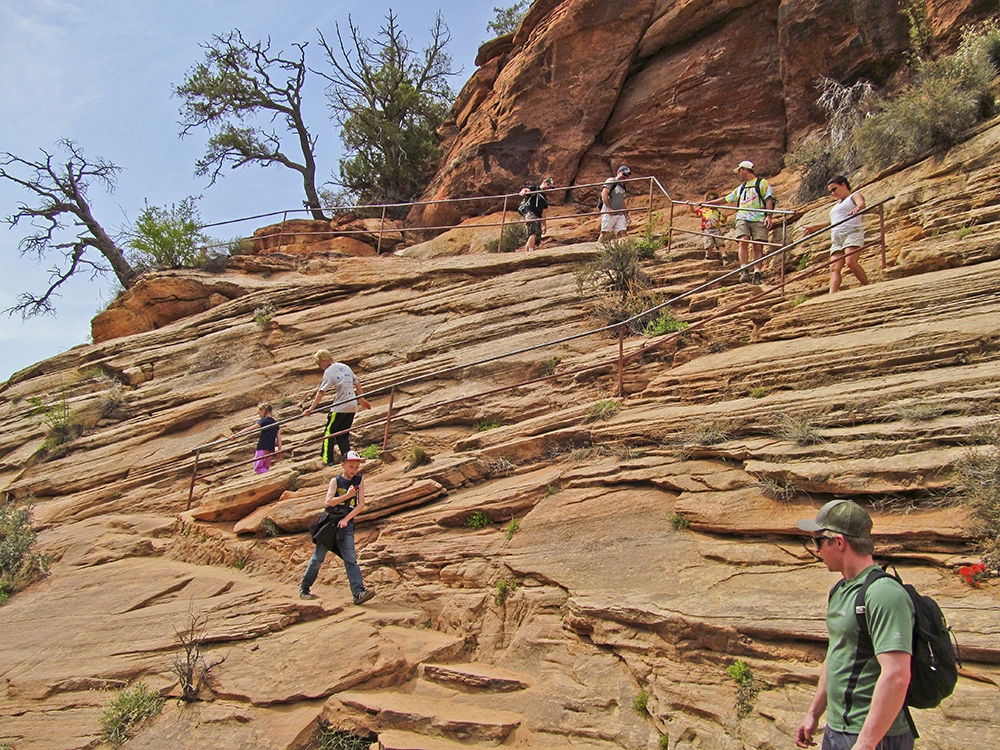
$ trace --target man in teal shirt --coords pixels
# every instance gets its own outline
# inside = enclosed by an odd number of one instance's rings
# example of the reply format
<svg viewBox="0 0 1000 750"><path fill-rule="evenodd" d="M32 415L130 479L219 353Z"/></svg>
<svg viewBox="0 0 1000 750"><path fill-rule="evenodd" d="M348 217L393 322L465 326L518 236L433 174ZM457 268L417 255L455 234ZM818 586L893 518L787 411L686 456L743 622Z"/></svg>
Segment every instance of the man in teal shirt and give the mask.
<svg viewBox="0 0 1000 750"><path fill-rule="evenodd" d="M910 678L910 657L912 650L913 606L908 594L894 579L880 578L871 584L865 597L867 627L875 654L860 665L860 673L852 679L858 648L859 625L855 610L856 597L870 572L879 568L873 562L872 520L865 510L851 501L835 500L823 506L816 518L797 522L799 528L812 534L818 555L830 571L840 573L844 580L833 588L828 606L827 619L829 646L814 698L796 733L796 745L803 748L816 745L812 738L824 710L827 715L827 726L823 736L822 750L911 750L915 742L903 708Z"/></svg>

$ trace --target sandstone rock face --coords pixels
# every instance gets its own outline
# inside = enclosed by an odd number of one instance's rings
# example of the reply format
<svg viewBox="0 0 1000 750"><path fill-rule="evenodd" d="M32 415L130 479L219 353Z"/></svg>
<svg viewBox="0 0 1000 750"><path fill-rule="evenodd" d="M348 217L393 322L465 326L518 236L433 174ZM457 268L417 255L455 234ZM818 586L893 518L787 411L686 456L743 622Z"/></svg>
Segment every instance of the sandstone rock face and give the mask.
<svg viewBox="0 0 1000 750"><path fill-rule="evenodd" d="M442 168L424 195L429 199L512 192L546 174L554 177L558 186L602 182L623 162L637 175L654 175L672 192L688 194L713 186L721 190L734 184L732 169L741 159L750 158L764 177L780 172L783 154L817 126L823 114L816 107L817 85L824 76L849 84L861 78L892 89L910 43L908 23L894 0L663 0L630 3L625 8L594 0L535 2L515 35L481 47L476 70L452 107L453 122L442 129L446 153ZM960 26L989 17L996 9L984 0L926 3L931 48L939 53L955 49ZM425 226L454 223L463 216L490 212L498 207L478 204L462 208L447 204L413 209L409 219ZM597 188L574 190L573 199L590 206Z"/></svg>
<svg viewBox="0 0 1000 750"><path fill-rule="evenodd" d="M0 386L0 492L33 498L39 550L49 557L49 573L0 607L0 743L33 750L97 747L102 715L117 688L140 681L164 695L177 696L178 635L196 619L211 675L197 702L168 701L162 714L141 726L130 747L301 749L317 743L320 724L358 733L375 747L438 749L478 746L722 749L789 747L814 689L825 650L824 602L835 577L816 561L794 525L834 496L850 496L870 509L879 556L942 605L961 645L966 668L953 697L916 717L924 745L949 750L992 746L1000 670L998 580L971 589L955 571L976 559L955 467L967 454L993 452L1000 359L1000 180L995 179L1000 126L993 122L950 153L884 176L864 189L870 201L897 194L886 213L888 268L872 250L862 257L874 284L825 295L826 274L791 280L793 268L828 249L822 238L790 255L788 288L720 320L708 316L758 293L721 278L726 271L683 235L643 265L657 295L669 297L705 284L698 297L676 301L671 312L690 326L679 336L628 336L622 343L624 393L618 393L619 341L589 332L602 290L577 286L577 271L596 256L591 243L526 253L374 258L314 257L308 270L283 254L242 256L247 271L220 276L241 292L229 301L150 331L78 347L19 373ZM320 463L316 444L325 416L297 417L319 382L310 354L323 345L358 373L374 409L359 414L351 435L353 448L382 447L391 392L392 414L386 450L364 466L367 504L355 530L360 566L376 598L355 607L341 561L329 555L308 602L298 598L298 583L314 549L306 533L337 470ZM274 403L286 454L266 476L252 474L252 439L224 439L252 424L263 399ZM84 433L47 454L32 398L50 403L55 393L86 427ZM763 687L748 716L738 718L736 687L724 669L740 658ZM803 207L791 231L826 214L822 201ZM256 308L274 307L266 326L253 321ZM632 708L641 690L648 696L645 715ZM554 6L536 2L533 18ZM192 485L194 514L184 512Z"/></svg>

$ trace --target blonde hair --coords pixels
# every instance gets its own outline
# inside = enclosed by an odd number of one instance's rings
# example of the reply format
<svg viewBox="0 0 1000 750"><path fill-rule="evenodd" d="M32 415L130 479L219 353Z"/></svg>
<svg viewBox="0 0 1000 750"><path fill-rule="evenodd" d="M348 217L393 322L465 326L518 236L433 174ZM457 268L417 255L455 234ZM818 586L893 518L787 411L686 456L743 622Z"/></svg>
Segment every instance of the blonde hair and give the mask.
<svg viewBox="0 0 1000 750"><path fill-rule="evenodd" d="M268 402L262 402L258 404L258 411L264 410L265 414L272 414L273 409L271 404Z"/></svg>
<svg viewBox="0 0 1000 750"><path fill-rule="evenodd" d="M330 351L324 349L320 349L313 355L313 359L317 364L322 361L333 361L333 357Z"/></svg>

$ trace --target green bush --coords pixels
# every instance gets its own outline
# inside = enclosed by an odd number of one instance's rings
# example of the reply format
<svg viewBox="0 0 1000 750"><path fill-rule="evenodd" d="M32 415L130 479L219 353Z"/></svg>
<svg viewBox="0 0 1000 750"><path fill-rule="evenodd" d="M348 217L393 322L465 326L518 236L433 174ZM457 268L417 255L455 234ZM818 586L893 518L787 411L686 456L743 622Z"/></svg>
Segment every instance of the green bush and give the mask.
<svg viewBox="0 0 1000 750"><path fill-rule="evenodd" d="M489 253L504 252L513 252L519 250L526 244L527 238L527 232L526 225L522 223L512 223L504 226L503 239L503 245L499 248L500 242L499 236L485 241L484 246L485 251Z"/></svg>
<svg viewBox="0 0 1000 750"><path fill-rule="evenodd" d="M690 520L683 517L674 511L668 518L668 520L674 530L679 531L688 529L690 526Z"/></svg>
<svg viewBox="0 0 1000 750"><path fill-rule="evenodd" d="M35 551L36 533L32 527L33 517L33 507L30 501L20 503L8 497L0 507L0 604L4 603L11 595L24 588L46 572L47 559Z"/></svg>
<svg viewBox="0 0 1000 750"><path fill-rule="evenodd" d="M489 526L491 522L488 516L483 511L475 511L466 518L465 525L469 528L478 530Z"/></svg>
<svg viewBox="0 0 1000 750"><path fill-rule="evenodd" d="M253 315L253 319L256 325L262 329L266 329L269 325L276 311L273 302L268 301L256 308Z"/></svg>
<svg viewBox="0 0 1000 750"><path fill-rule="evenodd" d="M348 731L336 729L327 724L321 724L317 738L319 742L319 750L367 750L371 746L372 740L366 737L360 737Z"/></svg>
<svg viewBox="0 0 1000 750"><path fill-rule="evenodd" d="M513 535L519 530L519 520L516 518L512 518L508 523L505 529L505 534L508 541L512 539Z"/></svg>
<svg viewBox="0 0 1000 750"><path fill-rule="evenodd" d="M27 399L30 407L29 415L39 417L39 424L47 428L47 432L42 448L43 455L53 453L61 446L80 436L83 432L83 427L76 414L70 410L66 396L63 392L58 399L50 403L46 403L39 396L32 396Z"/></svg>
<svg viewBox="0 0 1000 750"><path fill-rule="evenodd" d="M759 687L748 665L742 660L737 660L734 664L727 666L725 670L727 675L736 682L737 688L736 704L737 714L741 719L752 712L754 701L759 693Z"/></svg>
<svg viewBox="0 0 1000 750"><path fill-rule="evenodd" d="M636 237L615 238L601 244L598 257L577 275L578 285L581 289L586 285L597 286L617 294L623 300L630 294L635 294L646 288L649 282L648 276L643 272L640 263L643 257L640 252L640 243Z"/></svg>
<svg viewBox="0 0 1000 750"><path fill-rule="evenodd" d="M757 399L765 397L767 394L766 390L762 387L758 386L752 389L750 393L750 397Z"/></svg>
<svg viewBox="0 0 1000 750"><path fill-rule="evenodd" d="M515 591L517 587L516 581L509 582L504 579L496 581L495 588L495 600L498 607L503 606L507 597Z"/></svg>
<svg viewBox="0 0 1000 750"><path fill-rule="evenodd" d="M674 318L669 311L664 310L660 312L659 317L649 322L643 331L644 335L651 337L673 333L684 330L688 327L688 323L679 321Z"/></svg>
<svg viewBox="0 0 1000 750"><path fill-rule="evenodd" d="M128 244L135 251L134 260L137 265L154 268L180 268L197 266L202 256L199 248L209 243L209 238L200 231L201 222L196 205L197 197L190 196L180 202L166 207L151 206L147 203L135 223L134 229L129 233Z"/></svg>
<svg viewBox="0 0 1000 750"><path fill-rule="evenodd" d="M655 252L665 245L665 239L662 235L657 233L661 220L661 216L660 212L653 212L650 220L646 225L643 231L635 240L635 248L640 259L650 259L655 256Z"/></svg>
<svg viewBox="0 0 1000 750"><path fill-rule="evenodd" d="M487 431L504 426L501 422L493 420L482 420L476 423L475 428L478 432L483 432Z"/></svg>
<svg viewBox="0 0 1000 750"><path fill-rule="evenodd" d="M403 472L408 472L420 466L430 464L432 461L432 457L428 454L420 446L415 446L411 451L410 458Z"/></svg>
<svg viewBox="0 0 1000 750"><path fill-rule="evenodd" d="M363 450L359 451L359 455L366 460L378 460L381 454L381 448L373 443L372 445L366 446Z"/></svg>
<svg viewBox="0 0 1000 750"><path fill-rule="evenodd" d="M633 709L639 714L643 716L647 716L649 712L648 707L649 694L645 689L641 689L637 695L633 700Z"/></svg>
<svg viewBox="0 0 1000 750"><path fill-rule="evenodd" d="M961 458L954 469L957 486L957 493L968 510L968 531L976 541L977 550L982 554L983 563L992 571L1000 570L1000 441L994 432L988 445L971 451Z"/></svg>
<svg viewBox="0 0 1000 750"><path fill-rule="evenodd" d="M131 688L118 691L101 718L102 739L117 748L134 736L138 724L144 720L160 713L165 699L150 690L141 682L136 684Z"/></svg>
<svg viewBox="0 0 1000 750"><path fill-rule="evenodd" d="M589 409L587 421L592 421L609 420L617 413L621 405L620 401L612 400L602 400Z"/></svg>

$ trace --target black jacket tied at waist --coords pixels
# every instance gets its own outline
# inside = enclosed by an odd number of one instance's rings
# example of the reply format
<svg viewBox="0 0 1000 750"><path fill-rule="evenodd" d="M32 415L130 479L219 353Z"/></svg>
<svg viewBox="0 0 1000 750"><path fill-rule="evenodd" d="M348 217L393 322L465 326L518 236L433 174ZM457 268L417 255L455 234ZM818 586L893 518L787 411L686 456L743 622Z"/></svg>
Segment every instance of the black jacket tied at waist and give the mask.
<svg viewBox="0 0 1000 750"><path fill-rule="evenodd" d="M314 544L321 545L341 557L337 541L339 522L350 513L352 509L345 502L334 506L326 506L323 512L315 522L309 526L312 540Z"/></svg>

